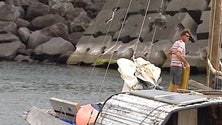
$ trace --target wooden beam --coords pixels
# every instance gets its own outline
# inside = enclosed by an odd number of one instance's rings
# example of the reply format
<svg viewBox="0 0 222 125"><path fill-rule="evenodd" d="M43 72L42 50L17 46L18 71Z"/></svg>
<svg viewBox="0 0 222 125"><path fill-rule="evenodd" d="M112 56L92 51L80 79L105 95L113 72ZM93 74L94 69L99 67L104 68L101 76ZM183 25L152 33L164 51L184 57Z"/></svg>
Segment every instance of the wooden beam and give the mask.
<svg viewBox="0 0 222 125"><path fill-rule="evenodd" d="M213 90L213 89L207 86L203 85L203 84L198 82L194 80L190 80L189 79L188 84L196 87L202 90Z"/></svg>
<svg viewBox="0 0 222 125"><path fill-rule="evenodd" d="M208 56L211 62L211 63L216 70L219 70L219 59L220 55L219 48L221 46L219 46L221 34L220 27L221 9L221 0L211 0L211 9L210 22L209 31L208 48ZM208 68L207 75L208 73L207 82L208 86L211 86L212 83L215 75L210 72Z"/></svg>

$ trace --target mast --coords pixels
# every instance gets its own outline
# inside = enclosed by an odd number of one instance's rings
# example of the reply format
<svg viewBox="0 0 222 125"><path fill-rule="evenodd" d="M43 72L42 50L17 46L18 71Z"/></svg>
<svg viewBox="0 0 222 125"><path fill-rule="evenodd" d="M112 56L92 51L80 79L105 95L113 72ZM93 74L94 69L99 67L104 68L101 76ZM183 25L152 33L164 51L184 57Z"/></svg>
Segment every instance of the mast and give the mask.
<svg viewBox="0 0 222 125"><path fill-rule="evenodd" d="M208 48L208 57L211 63L214 68L214 69L219 70L220 52L219 53L220 43L220 37L221 33L220 29L221 25L220 27L221 8L221 0L211 0L211 4L210 21L209 31ZM207 80L208 86L212 87L214 78L216 74L214 74L209 70L209 66L207 64Z"/></svg>

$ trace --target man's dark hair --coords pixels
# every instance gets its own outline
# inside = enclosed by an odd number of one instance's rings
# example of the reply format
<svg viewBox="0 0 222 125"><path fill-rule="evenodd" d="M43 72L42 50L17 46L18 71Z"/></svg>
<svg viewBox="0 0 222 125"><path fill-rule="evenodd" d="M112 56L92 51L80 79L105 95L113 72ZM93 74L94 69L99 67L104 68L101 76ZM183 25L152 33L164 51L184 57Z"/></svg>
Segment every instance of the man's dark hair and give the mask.
<svg viewBox="0 0 222 125"><path fill-rule="evenodd" d="M187 32L190 36L191 34L191 33L189 29L183 29L180 35L182 36L187 34Z"/></svg>

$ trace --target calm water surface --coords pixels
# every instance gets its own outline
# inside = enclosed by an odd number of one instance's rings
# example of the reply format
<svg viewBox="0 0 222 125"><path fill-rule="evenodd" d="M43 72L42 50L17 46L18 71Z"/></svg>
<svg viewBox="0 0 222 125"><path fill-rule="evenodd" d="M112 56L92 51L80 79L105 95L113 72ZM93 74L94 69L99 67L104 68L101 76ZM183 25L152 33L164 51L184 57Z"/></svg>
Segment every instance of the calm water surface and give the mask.
<svg viewBox="0 0 222 125"><path fill-rule="evenodd" d="M11 62L0 62L0 125L27 125L26 121L22 117L23 112L30 110L31 107L34 106L41 108L49 108L51 107L48 100L49 98L54 97L71 101L77 102L83 105L84 104L103 101L111 95L115 93L120 92L122 88L123 82L119 74L116 70L108 70L107 75L105 69L101 68L85 67L81 66L65 65L54 65L25 63ZM162 74L163 82L160 84L167 90L167 85L169 81L169 77L168 72L163 72ZM205 82L205 74L202 75L192 75L191 78L200 82Z"/></svg>

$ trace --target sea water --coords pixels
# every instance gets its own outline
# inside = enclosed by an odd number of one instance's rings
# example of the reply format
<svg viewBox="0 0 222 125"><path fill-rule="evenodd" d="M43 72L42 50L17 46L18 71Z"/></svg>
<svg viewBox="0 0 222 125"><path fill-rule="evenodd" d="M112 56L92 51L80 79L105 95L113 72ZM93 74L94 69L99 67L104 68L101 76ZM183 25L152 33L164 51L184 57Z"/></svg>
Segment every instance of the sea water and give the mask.
<svg viewBox="0 0 222 125"><path fill-rule="evenodd" d="M1 61L0 64L0 125L29 125L22 117L23 113L30 110L33 105L40 108L52 108L48 100L49 98L54 97L71 101L76 102L82 105L92 103L100 102L104 101L113 94L121 92L123 81L120 77L120 75L117 70L113 69L106 70L105 68L98 68L87 66L88 67L82 66L68 65L48 64L28 63L20 62L9 62ZM162 72L161 76L162 78L161 86L165 89L167 89L169 81L169 72ZM191 78L200 82L202 82L206 79L204 74L199 75L191 75Z"/></svg>

